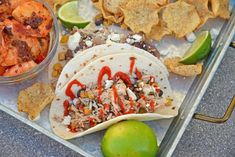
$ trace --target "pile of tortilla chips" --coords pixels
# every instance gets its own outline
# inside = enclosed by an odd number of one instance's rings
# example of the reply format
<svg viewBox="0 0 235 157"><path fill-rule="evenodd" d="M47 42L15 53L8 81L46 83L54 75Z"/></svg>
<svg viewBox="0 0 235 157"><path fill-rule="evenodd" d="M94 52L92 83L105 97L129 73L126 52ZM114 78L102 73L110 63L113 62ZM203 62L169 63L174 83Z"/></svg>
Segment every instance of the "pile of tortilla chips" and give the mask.
<svg viewBox="0 0 235 157"><path fill-rule="evenodd" d="M189 33L193 32L198 28L204 25L209 18L222 17L220 18L228 19L230 15L229 8L229 0L179 0L170 4L170 0L95 0L94 5L101 11L102 15L105 20L104 24L109 25L114 23L118 24L123 28L128 28L135 33L144 33L148 38L158 40L162 39L166 35L173 35L179 38L183 37Z"/></svg>
<svg viewBox="0 0 235 157"><path fill-rule="evenodd" d="M44 0L54 9L55 13L58 9L58 7L59 7L63 4L71 0Z"/></svg>

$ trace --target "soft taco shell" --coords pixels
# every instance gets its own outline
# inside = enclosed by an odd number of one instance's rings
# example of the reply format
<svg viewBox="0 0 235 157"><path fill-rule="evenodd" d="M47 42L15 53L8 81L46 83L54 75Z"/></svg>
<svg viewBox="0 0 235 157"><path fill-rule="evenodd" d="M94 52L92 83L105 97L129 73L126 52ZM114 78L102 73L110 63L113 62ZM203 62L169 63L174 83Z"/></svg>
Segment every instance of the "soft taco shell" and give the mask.
<svg viewBox="0 0 235 157"><path fill-rule="evenodd" d="M146 57L151 60L155 62L165 73L165 74L167 78L169 74L166 68L159 59L156 60L156 57L149 53L141 49L135 47L128 44L112 43L114 44L107 44L95 46L86 50L83 51L77 55L71 60L69 61L63 69L57 83L56 88L56 93L57 93L70 81L72 77L80 71L87 65L97 59L104 56L115 54L132 52Z"/></svg>
<svg viewBox="0 0 235 157"><path fill-rule="evenodd" d="M159 66L153 61L145 57L139 55L135 53L128 53L124 54L120 54L110 55L99 58L86 66L86 67L74 76L71 80L77 79L84 84L96 83L99 71L104 66L108 66L112 69L112 73L116 73L117 71L121 71L125 72L129 71L129 57L136 57L136 62L135 66L139 68L140 71L144 71L146 75L147 74L155 75L156 78L159 85L165 94L164 94L163 98L170 97L172 98L172 91L168 79L165 74L165 70ZM156 110L156 113L134 114L125 115L114 118L110 120L97 125L83 132L73 133L68 131L66 126L55 119L63 118L64 110L63 105L63 101L68 98L65 94L67 84L57 95L52 103L50 111L50 120L52 128L55 133L62 138L67 139L75 138L101 130L102 130L115 123L122 120L132 119L144 121L149 120L153 120L165 118L170 118L176 116L178 113L178 106L175 105L173 100L173 104L169 106L163 106ZM119 61L122 60L122 62Z"/></svg>

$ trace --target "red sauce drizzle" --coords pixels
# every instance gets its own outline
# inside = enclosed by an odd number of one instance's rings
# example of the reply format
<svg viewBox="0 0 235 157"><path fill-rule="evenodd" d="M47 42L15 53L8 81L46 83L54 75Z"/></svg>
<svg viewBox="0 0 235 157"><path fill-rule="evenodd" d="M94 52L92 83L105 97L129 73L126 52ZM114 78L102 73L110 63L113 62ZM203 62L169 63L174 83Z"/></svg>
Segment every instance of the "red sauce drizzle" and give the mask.
<svg viewBox="0 0 235 157"><path fill-rule="evenodd" d="M125 73L121 72L117 72L113 77L114 80L117 80L119 78L123 80L128 86L131 86L131 81L129 76Z"/></svg>
<svg viewBox="0 0 235 157"><path fill-rule="evenodd" d="M150 102L150 106L153 111L155 110L155 108L154 101L152 99Z"/></svg>
<svg viewBox="0 0 235 157"><path fill-rule="evenodd" d="M112 89L114 93L114 101L116 104L118 100L118 103L123 113L126 113L125 106L124 108L124 104L118 95L118 94L117 90L115 86L113 86Z"/></svg>
<svg viewBox="0 0 235 157"><path fill-rule="evenodd" d="M68 116L69 114L69 107L70 105L68 100L65 100L63 104L64 108L64 116Z"/></svg>
<svg viewBox="0 0 235 157"><path fill-rule="evenodd" d="M130 57L130 69L129 70L130 74L132 74L135 63L136 58L134 57Z"/></svg>
<svg viewBox="0 0 235 157"><path fill-rule="evenodd" d="M72 100L76 97L75 96L71 88L73 88L71 87L75 84L79 86L83 89L87 87L86 86L78 81L76 80L74 80L70 82L67 87L65 92L67 96L69 96Z"/></svg>
<svg viewBox="0 0 235 157"><path fill-rule="evenodd" d="M102 93L102 82L104 75L107 75L109 80L110 78L111 80L111 70L108 66L104 66L100 71L98 77L98 82L97 80L98 85L97 83L98 93L98 102L101 103L101 101L100 97Z"/></svg>
<svg viewBox="0 0 235 157"><path fill-rule="evenodd" d="M136 68L135 67L135 71L137 78L138 79L140 79L138 80L142 79L142 73Z"/></svg>

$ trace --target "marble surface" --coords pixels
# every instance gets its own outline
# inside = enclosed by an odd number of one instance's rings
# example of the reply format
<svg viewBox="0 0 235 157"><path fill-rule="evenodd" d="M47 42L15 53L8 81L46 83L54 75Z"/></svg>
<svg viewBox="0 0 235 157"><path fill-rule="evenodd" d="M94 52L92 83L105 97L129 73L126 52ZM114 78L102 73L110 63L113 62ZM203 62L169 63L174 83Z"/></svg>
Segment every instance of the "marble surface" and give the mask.
<svg viewBox="0 0 235 157"><path fill-rule="evenodd" d="M44 135L6 114L0 111L0 157L45 157L70 157L81 156L68 148L67 148ZM196 120L192 120L186 130L173 155L173 157L202 157L206 156L217 157L235 157L235 112L233 112L232 116L225 124L212 124ZM196 112L198 112L213 116L222 116L235 92L235 49L229 48L209 87L200 104Z"/></svg>

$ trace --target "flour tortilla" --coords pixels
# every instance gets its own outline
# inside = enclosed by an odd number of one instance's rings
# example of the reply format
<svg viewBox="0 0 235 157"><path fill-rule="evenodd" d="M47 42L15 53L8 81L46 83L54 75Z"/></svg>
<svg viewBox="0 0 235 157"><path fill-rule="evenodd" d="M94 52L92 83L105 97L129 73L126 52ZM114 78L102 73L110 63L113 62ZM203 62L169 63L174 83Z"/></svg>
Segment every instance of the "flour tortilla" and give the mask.
<svg viewBox="0 0 235 157"><path fill-rule="evenodd" d="M158 59L152 60L144 56L141 56L135 53L119 53L111 55L107 55L99 58L91 62L75 75L73 77L70 81L76 79L80 82L87 85L88 84L95 83L96 85L99 71L104 66L109 66L112 71L112 75L119 71L128 72L130 64L129 57L135 57L136 59L135 67L136 67L142 72L156 76L156 80L163 91L163 98L170 97L172 98L172 91L166 74L167 70L158 65ZM165 118L170 118L176 116L178 113L178 106L175 105L173 100L173 104L169 106L163 106L157 109L155 113L135 114L123 115L97 125L83 132L73 133L68 131L67 127L60 122L56 121L55 118L63 118L64 111L63 104L64 100L68 98L65 93L67 86L66 84L57 94L55 98L52 103L50 110L50 120L52 128L55 134L64 139L69 139L79 137L98 131L105 129L111 125L118 122L122 120L132 119L141 121L154 120Z"/></svg>
<svg viewBox="0 0 235 157"><path fill-rule="evenodd" d="M95 46L86 50L83 51L77 55L71 60L69 61L63 69L57 83L55 92L58 93L70 80L74 75L80 71L89 63L99 58L107 55L123 53L129 53L129 52L138 54L142 56L144 56L153 61L163 70L168 78L169 74L166 68L160 60L156 59L156 57L151 54L150 53L143 50L135 47L128 44L112 43L114 44L106 44Z"/></svg>

